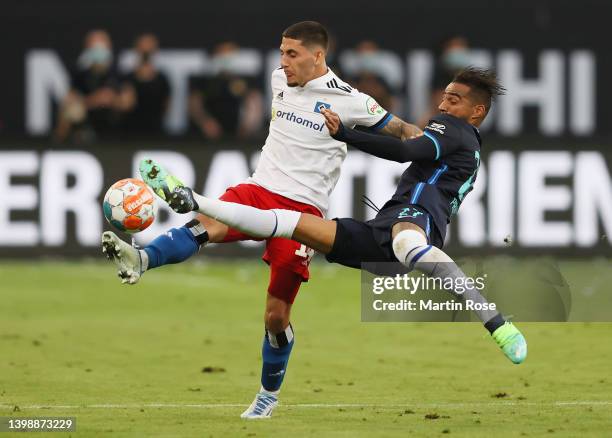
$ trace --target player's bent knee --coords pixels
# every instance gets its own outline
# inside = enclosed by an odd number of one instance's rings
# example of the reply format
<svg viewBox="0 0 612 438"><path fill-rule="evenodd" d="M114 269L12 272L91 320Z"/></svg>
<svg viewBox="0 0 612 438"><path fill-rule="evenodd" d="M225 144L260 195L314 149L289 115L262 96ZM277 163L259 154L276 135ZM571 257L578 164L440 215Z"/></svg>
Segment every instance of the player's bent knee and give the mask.
<svg viewBox="0 0 612 438"><path fill-rule="evenodd" d="M289 324L289 313L283 310L279 309L267 309L265 317L265 323L267 330L275 334L284 331Z"/></svg>
<svg viewBox="0 0 612 438"><path fill-rule="evenodd" d="M408 229L400 232L394 237L392 245L395 256L400 262L408 266L412 264L415 255L419 253L418 249L427 246L427 241L424 235L418 231L413 229Z"/></svg>

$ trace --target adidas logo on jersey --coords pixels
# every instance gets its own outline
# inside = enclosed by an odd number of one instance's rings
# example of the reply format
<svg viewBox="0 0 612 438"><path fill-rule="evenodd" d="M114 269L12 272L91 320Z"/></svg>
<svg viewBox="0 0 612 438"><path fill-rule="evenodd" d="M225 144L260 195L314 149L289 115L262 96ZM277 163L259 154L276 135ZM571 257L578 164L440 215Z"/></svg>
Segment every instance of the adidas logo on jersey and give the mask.
<svg viewBox="0 0 612 438"><path fill-rule="evenodd" d="M276 97L277 100L283 100L284 94L284 93L282 90Z"/></svg>
<svg viewBox="0 0 612 438"><path fill-rule="evenodd" d="M346 84L340 85L338 83L335 78L326 83L326 84L328 88L337 89L350 93L352 90L352 88Z"/></svg>

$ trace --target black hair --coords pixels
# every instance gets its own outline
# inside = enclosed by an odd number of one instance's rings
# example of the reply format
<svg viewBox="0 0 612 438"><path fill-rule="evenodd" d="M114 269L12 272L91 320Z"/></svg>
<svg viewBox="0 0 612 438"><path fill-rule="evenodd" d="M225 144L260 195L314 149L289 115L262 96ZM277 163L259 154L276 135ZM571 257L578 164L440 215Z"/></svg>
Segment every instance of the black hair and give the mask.
<svg viewBox="0 0 612 438"><path fill-rule="evenodd" d="M483 104L488 112L492 103L497 97L506 93L506 90L500 83L495 72L489 69L484 69L470 66L458 72L454 77L452 82L463 84L470 87L470 94Z"/></svg>
<svg viewBox="0 0 612 438"><path fill-rule="evenodd" d="M318 45L323 47L327 52L329 41L329 37L326 28L320 23L313 21L301 21L303 22L296 23L288 27L282 34L283 37L300 40L304 46L314 45Z"/></svg>

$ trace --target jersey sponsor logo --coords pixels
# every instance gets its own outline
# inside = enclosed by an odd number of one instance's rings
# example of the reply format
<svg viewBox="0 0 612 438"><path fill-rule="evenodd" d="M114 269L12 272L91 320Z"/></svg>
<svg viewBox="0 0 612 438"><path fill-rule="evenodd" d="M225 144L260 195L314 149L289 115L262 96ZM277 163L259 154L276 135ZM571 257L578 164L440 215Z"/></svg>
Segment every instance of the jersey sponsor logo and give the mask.
<svg viewBox="0 0 612 438"><path fill-rule="evenodd" d="M322 132L324 126L323 122L316 123L306 118L296 115L295 112L284 111L278 110L272 107L271 120L273 122L279 119L284 119L288 121L319 132Z"/></svg>
<svg viewBox="0 0 612 438"><path fill-rule="evenodd" d="M446 133L444 132L446 127L444 124L443 124L432 122L431 123L427 125L425 129L427 129L438 132L438 133L442 134Z"/></svg>
<svg viewBox="0 0 612 438"><path fill-rule="evenodd" d="M385 111L376 100L370 97L371 98L368 98L366 102L366 106L367 110L370 115L382 115L386 112Z"/></svg>
<svg viewBox="0 0 612 438"><path fill-rule="evenodd" d="M349 85L345 84L339 85L335 78L326 83L327 88L338 89L349 93L353 90L352 89Z"/></svg>
<svg viewBox="0 0 612 438"><path fill-rule="evenodd" d="M321 113L321 110L326 109L330 109L331 107L331 105L327 103L319 101L317 101L315 105L314 112L319 113Z"/></svg>

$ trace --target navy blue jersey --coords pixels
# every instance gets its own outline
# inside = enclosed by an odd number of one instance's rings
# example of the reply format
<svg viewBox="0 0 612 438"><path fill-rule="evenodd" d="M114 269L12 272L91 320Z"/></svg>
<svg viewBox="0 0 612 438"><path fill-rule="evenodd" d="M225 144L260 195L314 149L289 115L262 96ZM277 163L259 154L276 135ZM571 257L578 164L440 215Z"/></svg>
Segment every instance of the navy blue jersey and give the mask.
<svg viewBox="0 0 612 438"><path fill-rule="evenodd" d="M402 175L395 193L382 209L393 207L399 204L411 204L421 206L430 214L443 240L445 236L446 226L452 215L456 213L466 195L472 190L480 163L481 138L476 128L463 120L448 114L438 114L431 119L424 130L424 135L414 139L402 141L400 139L357 131L342 127L334 137L373 155L400 162L413 162Z"/></svg>
<svg viewBox="0 0 612 438"><path fill-rule="evenodd" d="M456 214L464 198L472 189L477 176L480 160L481 139L477 129L473 126L462 120L447 114L441 114L432 118L424 130L424 135L432 144L435 149L435 156L431 159L414 160L402 175L395 193L392 198L391 202L409 203L421 206L430 213L439 230L443 230L450 221L451 215Z"/></svg>

